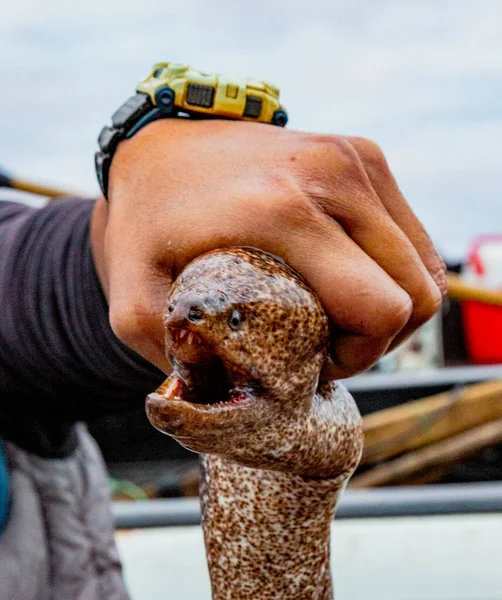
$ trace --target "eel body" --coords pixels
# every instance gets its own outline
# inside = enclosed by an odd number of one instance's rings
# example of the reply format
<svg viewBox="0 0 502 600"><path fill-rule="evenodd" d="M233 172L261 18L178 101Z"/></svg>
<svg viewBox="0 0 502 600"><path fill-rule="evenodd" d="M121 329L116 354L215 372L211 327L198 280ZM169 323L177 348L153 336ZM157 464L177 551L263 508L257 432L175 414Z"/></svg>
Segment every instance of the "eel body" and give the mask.
<svg viewBox="0 0 502 600"><path fill-rule="evenodd" d="M297 273L277 258L256 249L238 248L211 252L194 260L182 271L171 289L165 313L166 353L174 368L170 377L147 400L147 413L152 425L204 457L201 490L202 519L213 598L217 600L315 599L326 600L333 597L330 564L330 526L340 494L359 461L362 448L361 418L353 399L341 384L319 380L327 354L330 324L319 300Z"/></svg>

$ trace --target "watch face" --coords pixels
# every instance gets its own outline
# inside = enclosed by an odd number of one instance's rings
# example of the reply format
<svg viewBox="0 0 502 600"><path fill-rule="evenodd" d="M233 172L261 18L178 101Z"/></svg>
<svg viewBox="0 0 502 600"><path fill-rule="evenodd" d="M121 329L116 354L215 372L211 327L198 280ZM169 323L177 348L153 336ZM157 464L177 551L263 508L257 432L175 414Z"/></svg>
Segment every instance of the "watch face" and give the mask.
<svg viewBox="0 0 502 600"><path fill-rule="evenodd" d="M158 63L154 67L150 75L138 85L137 90L149 95L155 105L162 109L159 103L159 93L169 91L174 95L174 112L183 112L193 116L229 118L262 122L282 126L287 123L287 114L279 101L279 90L270 83L254 79L235 78L202 72L187 65L176 63Z"/></svg>

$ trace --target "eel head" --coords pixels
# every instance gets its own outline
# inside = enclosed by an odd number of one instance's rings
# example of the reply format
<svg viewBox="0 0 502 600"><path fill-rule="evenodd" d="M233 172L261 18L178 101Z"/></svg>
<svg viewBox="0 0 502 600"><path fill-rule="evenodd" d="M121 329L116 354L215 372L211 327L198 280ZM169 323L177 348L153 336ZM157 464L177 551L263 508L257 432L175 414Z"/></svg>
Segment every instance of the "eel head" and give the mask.
<svg viewBox="0 0 502 600"><path fill-rule="evenodd" d="M344 399L341 404L333 402L333 384L319 384L320 371L326 359L329 334L328 319L317 297L297 274L279 259L259 250L244 248L234 248L209 253L197 258L182 271L171 289L165 313L166 353L173 367L172 375L146 401L147 416L157 429L172 436L187 448L199 453L219 455L249 467L296 471L303 474L324 476L333 472L332 460L325 469L319 461L339 443L341 427L358 423Z"/></svg>

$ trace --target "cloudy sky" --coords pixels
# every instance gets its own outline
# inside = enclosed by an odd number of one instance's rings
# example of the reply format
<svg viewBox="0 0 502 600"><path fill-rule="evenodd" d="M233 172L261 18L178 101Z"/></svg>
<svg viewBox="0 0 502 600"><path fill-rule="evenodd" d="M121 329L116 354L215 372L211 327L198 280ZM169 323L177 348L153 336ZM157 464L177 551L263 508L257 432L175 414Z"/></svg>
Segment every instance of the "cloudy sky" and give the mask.
<svg viewBox="0 0 502 600"><path fill-rule="evenodd" d="M356 134L372 138L382 146L405 195L447 257L462 256L470 240L478 233L502 231L502 2L498 0L305 0L240 2L236 0L120 1L19 0L2 4L0 23L0 163L20 176L56 184L91 195L97 192L92 163L97 133L155 61L172 60L191 63L201 69L270 79L281 88L282 99L291 114L290 127L317 131Z"/></svg>

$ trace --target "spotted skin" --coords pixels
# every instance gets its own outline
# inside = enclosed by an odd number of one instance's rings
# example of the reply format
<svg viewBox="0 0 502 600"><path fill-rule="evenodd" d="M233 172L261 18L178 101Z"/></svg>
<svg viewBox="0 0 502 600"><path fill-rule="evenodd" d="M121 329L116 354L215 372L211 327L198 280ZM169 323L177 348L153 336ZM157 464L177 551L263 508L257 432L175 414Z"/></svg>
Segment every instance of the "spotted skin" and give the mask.
<svg viewBox="0 0 502 600"><path fill-rule="evenodd" d="M165 315L166 353L173 365L173 374L147 400L147 414L153 425L188 448L203 455L203 475L201 487L202 521L214 600L277 600L306 599L327 600L333 597L329 560L330 525L340 493L358 464L362 448L361 417L351 396L340 383L320 381L320 371L327 357L329 322L320 302L299 275L278 259L255 249L237 248L207 253L189 264L173 284Z"/></svg>

